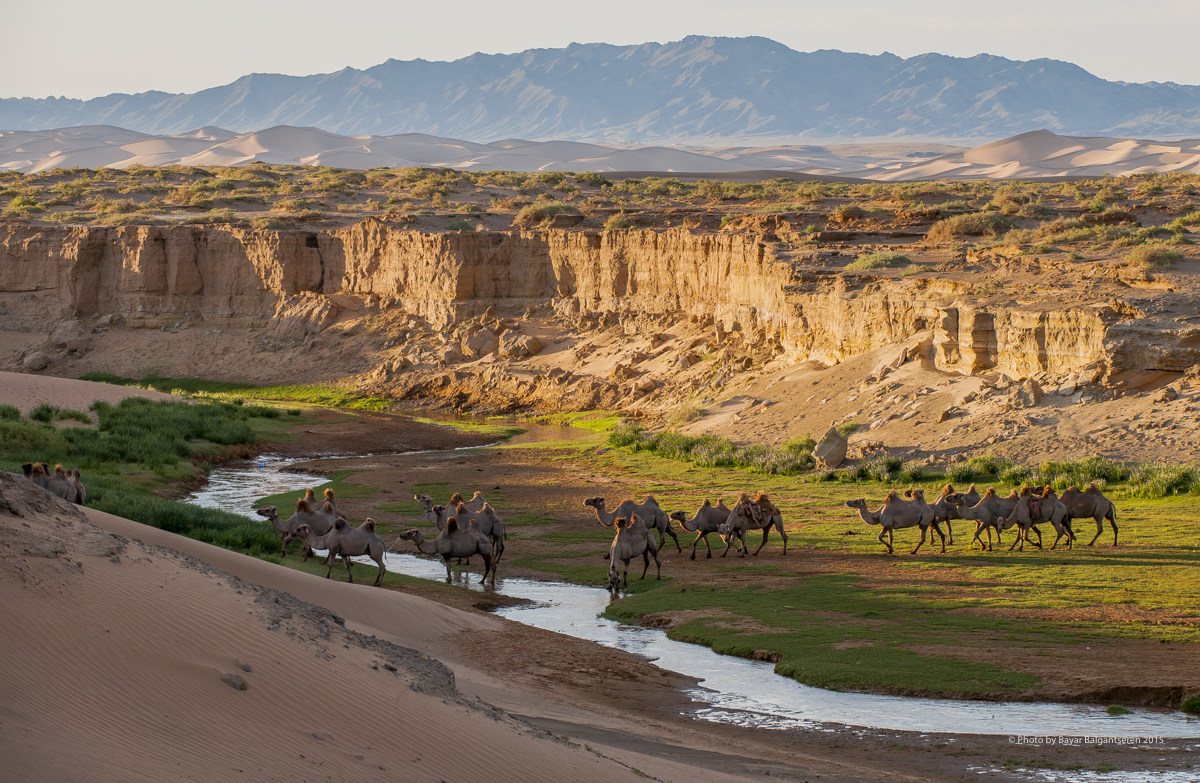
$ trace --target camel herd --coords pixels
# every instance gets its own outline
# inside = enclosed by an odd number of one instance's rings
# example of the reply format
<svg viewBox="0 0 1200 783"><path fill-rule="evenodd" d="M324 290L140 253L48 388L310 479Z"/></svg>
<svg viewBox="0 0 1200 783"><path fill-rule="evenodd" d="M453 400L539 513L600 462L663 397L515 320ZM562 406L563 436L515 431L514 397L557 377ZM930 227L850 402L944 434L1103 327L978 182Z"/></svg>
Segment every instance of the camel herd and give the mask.
<svg viewBox="0 0 1200 783"><path fill-rule="evenodd" d="M952 519L974 520L976 527L971 546L978 542L981 551L992 551L992 529L996 531L998 544L1002 531L1016 527L1016 537L1008 550L1018 547L1021 552L1026 542L1042 549L1042 539L1038 524L1053 525L1057 535L1051 550L1065 537L1068 549L1072 547L1076 537L1072 527L1072 520L1090 518L1096 523L1096 534L1088 545L1093 546L1103 532L1104 522L1108 521L1113 531L1113 546L1117 545L1118 533L1114 505L1101 491L1094 482L1084 491L1069 486L1060 496L1051 486L1023 487L1002 498L991 487L980 497L973 484L966 492L957 492L947 484L933 503L927 503L922 490L912 489L905 492L905 500L892 490L877 511L871 511L863 497L846 501L845 505L856 510L864 522L882 527L876 539L887 548L888 554L894 554L893 535L895 530L918 527L922 537L911 553L915 555L925 543L930 527L941 539L941 551L945 552L946 538L939 525L945 523L949 535L949 544L953 544ZM986 548L980 536L984 532L987 538ZM1036 534L1036 542L1030 541L1029 533Z"/></svg>
<svg viewBox="0 0 1200 783"><path fill-rule="evenodd" d="M347 573L348 580L352 583L351 558L358 556L369 556L378 565L378 576L373 584L380 586L386 571L384 556L386 548L382 539L376 532L374 519L368 518L358 527L351 526L337 508L335 493L332 489L326 489L321 507L314 511L317 501L314 490L310 488L296 503L295 512L290 519L281 519L275 506L269 505L256 509L257 513L267 519L281 535L281 557L285 557L287 544L293 539L300 539L304 545L303 551L305 561L316 550L328 550L326 578L330 578L334 563L340 557Z"/></svg>
<svg viewBox="0 0 1200 783"><path fill-rule="evenodd" d="M78 469L68 471L60 464L56 464L52 472L46 463L35 462L22 464L22 472L24 477L43 489L69 502L85 506L87 494Z"/></svg>

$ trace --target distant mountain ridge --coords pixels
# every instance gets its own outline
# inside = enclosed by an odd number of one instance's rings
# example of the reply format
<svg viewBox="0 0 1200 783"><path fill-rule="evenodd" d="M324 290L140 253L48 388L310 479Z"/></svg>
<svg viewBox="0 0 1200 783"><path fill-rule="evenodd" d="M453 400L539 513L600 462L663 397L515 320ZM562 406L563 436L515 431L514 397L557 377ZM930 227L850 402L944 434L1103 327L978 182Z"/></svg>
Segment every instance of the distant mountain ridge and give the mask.
<svg viewBox="0 0 1200 783"><path fill-rule="evenodd" d="M986 54L964 59L929 53L905 59L891 54L869 55L827 50L800 53L767 38L717 38L692 36L673 43L626 46L587 44L498 55L476 54L451 62L389 60L375 67L307 76L252 73L226 85L186 95L155 92L110 95L89 100L0 98L0 130L35 130L86 125L112 125L151 134L175 134L206 125L242 132L281 125L306 126L344 135L389 135L419 133L484 141L509 138L656 143L715 140L757 140L907 137L979 139L1003 137L1043 128L1062 134L1159 137L1200 135L1200 87L1165 83L1133 84L1105 81L1072 64L1054 60L1015 61Z"/></svg>

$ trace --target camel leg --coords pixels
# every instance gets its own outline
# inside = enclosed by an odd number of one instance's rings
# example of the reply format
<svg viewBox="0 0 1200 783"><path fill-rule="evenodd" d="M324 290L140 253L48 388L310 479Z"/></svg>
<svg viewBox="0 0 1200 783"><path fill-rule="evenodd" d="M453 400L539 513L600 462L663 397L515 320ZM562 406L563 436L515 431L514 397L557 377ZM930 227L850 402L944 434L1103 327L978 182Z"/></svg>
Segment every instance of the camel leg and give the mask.
<svg viewBox="0 0 1200 783"><path fill-rule="evenodd" d="M735 538L734 534L731 533L726 540L726 549L721 556L722 558L726 557L729 550L732 545Z"/></svg>
<svg viewBox="0 0 1200 783"><path fill-rule="evenodd" d="M949 544L953 545L954 542L951 522L948 517L945 521L947 528L947 533L949 540Z"/></svg>
<svg viewBox="0 0 1200 783"><path fill-rule="evenodd" d="M1039 549L1043 548L1043 544L1041 534L1039 529L1034 525L1029 526L1037 536L1037 541L1036 545ZM1028 535L1028 533L1025 534Z"/></svg>
<svg viewBox="0 0 1200 783"><path fill-rule="evenodd" d="M281 533L281 558L286 557L286 548L288 541L288 537L286 533Z"/></svg>
<svg viewBox="0 0 1200 783"><path fill-rule="evenodd" d="M738 530L739 548L739 557L745 557L748 553L748 548L745 542L745 530Z"/></svg>
<svg viewBox="0 0 1200 783"><path fill-rule="evenodd" d="M667 525L664 532L673 539L677 547L677 551L681 554L682 550L678 538L675 532L671 527L668 519ZM659 545L658 549L661 550L665 542L663 535L663 531L660 531L659 536Z"/></svg>
<svg viewBox="0 0 1200 783"><path fill-rule="evenodd" d="M912 550L911 554L915 555L924 544L926 540L926 538L928 527L924 526L920 528L921 533L921 537L916 547Z"/></svg>
<svg viewBox="0 0 1200 783"><path fill-rule="evenodd" d="M787 550L788 538L783 526L781 518L775 525L783 542L783 555L787 556Z"/></svg>
<svg viewBox="0 0 1200 783"><path fill-rule="evenodd" d="M491 572L493 576L493 582L495 573L494 566L494 559L485 554L482 555L485 565L485 570L481 579L481 584L485 582L488 576L489 572Z"/></svg>
<svg viewBox="0 0 1200 783"><path fill-rule="evenodd" d="M444 563L447 571L446 582L449 583L452 581L451 563L450 562L451 559L449 555L443 555Z"/></svg>
<svg viewBox="0 0 1200 783"><path fill-rule="evenodd" d="M628 574L628 568L629 560L623 560L624 567L623 576L623 585L626 589L628 586L628 582L627 578Z"/></svg>
<svg viewBox="0 0 1200 783"><path fill-rule="evenodd" d="M771 525L769 525L763 529L763 539L759 547L755 550L754 556L757 556L766 543L771 529Z"/></svg>
<svg viewBox="0 0 1200 783"><path fill-rule="evenodd" d="M1118 528L1115 519L1115 510L1113 504L1110 502L1109 508L1104 516L1109 520L1114 536L1113 547L1117 546L1118 538ZM1102 521L1099 526L1102 527Z"/></svg>
<svg viewBox="0 0 1200 783"><path fill-rule="evenodd" d="M932 524L933 529L939 536L941 540L941 552L945 554L946 548L946 537L942 533L939 526L937 521L934 521Z"/></svg>
<svg viewBox="0 0 1200 783"><path fill-rule="evenodd" d="M1007 550L1010 551L1019 543L1022 547L1018 550L1023 552L1024 534L1024 530L1018 522L1016 530L1016 538Z"/></svg>
<svg viewBox="0 0 1200 783"><path fill-rule="evenodd" d="M331 549L329 555L326 560L327 570L326 578L328 579L331 578L331 574L334 561L336 560L336 556Z"/></svg>
<svg viewBox="0 0 1200 783"><path fill-rule="evenodd" d="M378 565L379 571L377 578L374 583L375 586L381 586L386 570L382 554L381 554L379 558L373 558Z"/></svg>
<svg viewBox="0 0 1200 783"><path fill-rule="evenodd" d="M698 532L696 538L693 543L693 548L692 553L690 559L695 561L696 557L696 548L699 542L706 534ZM708 543L706 537L705 539L706 547ZM711 550L709 555L711 558Z"/></svg>
<svg viewBox="0 0 1200 783"><path fill-rule="evenodd" d="M351 559L344 554L342 554L341 559L346 570L349 582L353 584L353 580L351 572Z"/></svg>
<svg viewBox="0 0 1200 783"><path fill-rule="evenodd" d="M643 572L640 578L643 581L648 570L649 558L649 554L650 550L648 546L643 552L644 566Z"/></svg>
<svg viewBox="0 0 1200 783"><path fill-rule="evenodd" d="M658 555L658 551L653 551L653 555L656 563L656 580L661 580L661 562Z"/></svg>
<svg viewBox="0 0 1200 783"><path fill-rule="evenodd" d="M894 555L894 550L893 544L894 542L893 529L889 527L887 531L888 539L887 546L889 555Z"/></svg>
<svg viewBox="0 0 1200 783"><path fill-rule="evenodd" d="M1101 535L1103 531L1103 517L1096 517L1094 520L1097 526L1097 531L1094 537L1088 544L1088 546L1093 546Z"/></svg>
<svg viewBox="0 0 1200 783"><path fill-rule="evenodd" d="M881 527L880 531L877 537L877 540L886 547L888 544L882 540L886 533L886 529Z"/></svg>
<svg viewBox="0 0 1200 783"><path fill-rule="evenodd" d="M971 549L977 541L980 547L980 551L984 551L984 546L982 541L980 538L980 534L984 529L982 525L977 525L977 528L971 542ZM990 545L990 528L988 528L988 539Z"/></svg>

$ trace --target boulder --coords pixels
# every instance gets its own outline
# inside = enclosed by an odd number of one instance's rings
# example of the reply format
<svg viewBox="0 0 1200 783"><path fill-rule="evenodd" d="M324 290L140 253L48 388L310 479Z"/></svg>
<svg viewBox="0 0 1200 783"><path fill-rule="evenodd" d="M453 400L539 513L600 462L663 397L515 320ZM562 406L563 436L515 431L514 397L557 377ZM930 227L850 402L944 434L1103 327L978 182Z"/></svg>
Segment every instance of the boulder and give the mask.
<svg viewBox="0 0 1200 783"><path fill-rule="evenodd" d="M104 316L97 320L96 325L98 327L104 328L122 325L125 323L125 319L123 315L119 313L112 313Z"/></svg>
<svg viewBox="0 0 1200 783"><path fill-rule="evenodd" d="M1065 397L1069 397L1075 394L1078 382L1078 376L1073 374L1067 377L1060 385L1057 390L1057 395Z"/></svg>
<svg viewBox="0 0 1200 783"><path fill-rule="evenodd" d="M642 378L635 381L634 385L637 390L644 393L647 393L654 390L657 386L657 382L650 378Z"/></svg>
<svg viewBox="0 0 1200 783"><path fill-rule="evenodd" d="M56 350L80 351L90 347L92 340L90 334L78 319L64 322L54 329L49 338L49 346Z"/></svg>
<svg viewBox="0 0 1200 783"><path fill-rule="evenodd" d="M31 371L39 371L47 367L50 363L50 359L48 355L40 351L36 351L26 356L23 362L23 367Z"/></svg>
<svg viewBox="0 0 1200 783"><path fill-rule="evenodd" d="M813 457L819 466L830 468L838 467L845 460L848 447L848 438L840 434L836 429L831 427L819 441L813 451Z"/></svg>
<svg viewBox="0 0 1200 783"><path fill-rule="evenodd" d="M1026 408L1036 406L1042 398L1044 393L1037 381L1031 378L1027 379L1014 390L1011 397L1011 404L1014 409Z"/></svg>
<svg viewBox="0 0 1200 783"><path fill-rule="evenodd" d="M463 353L470 358L476 358L488 355L497 351L500 346L499 336L494 332L488 329L483 329L468 338L462 344Z"/></svg>
<svg viewBox="0 0 1200 783"><path fill-rule="evenodd" d="M274 317L268 327L268 339L274 343L295 345L327 329L336 319L340 311L339 306L326 296L309 293L304 293L289 298L278 305ZM343 336L351 336L357 330L346 329Z"/></svg>
<svg viewBox="0 0 1200 783"><path fill-rule="evenodd" d="M1179 398L1179 394L1177 390L1169 386L1160 390L1152 399L1152 401L1160 403L1170 402Z"/></svg>
<svg viewBox="0 0 1200 783"><path fill-rule="evenodd" d="M514 332L506 332L501 339L500 351L503 356L514 358L519 358L534 355L542 349L542 345L537 338L529 335L524 335Z"/></svg>

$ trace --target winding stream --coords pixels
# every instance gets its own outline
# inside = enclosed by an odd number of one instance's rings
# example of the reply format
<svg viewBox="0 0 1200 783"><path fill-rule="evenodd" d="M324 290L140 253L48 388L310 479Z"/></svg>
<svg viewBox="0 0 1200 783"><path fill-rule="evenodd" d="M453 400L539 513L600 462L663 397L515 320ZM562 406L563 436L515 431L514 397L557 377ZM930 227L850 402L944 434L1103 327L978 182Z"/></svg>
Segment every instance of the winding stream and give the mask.
<svg viewBox="0 0 1200 783"><path fill-rule="evenodd" d="M1130 737L1200 739L1200 720L1176 711L1137 709L1130 715L1113 718L1101 706L1046 703L1001 703L914 698L829 691L808 686L774 674L772 664L716 654L707 647L669 640L664 631L617 623L600 616L610 599L606 589L501 576L496 581L495 592L532 601L496 612L515 621L618 648L653 661L667 669L703 679L703 686L689 693L699 703L692 716L699 719L770 729L817 727L827 723L888 730L1061 737ZM260 520L253 510L254 500L271 494L302 489L327 481L323 476L282 471L296 460L260 457L253 466L214 469L207 487L186 499L199 505L219 508ZM389 570L421 578L444 580L446 571L441 561L391 552L385 557ZM574 428L539 427L519 437L524 442L564 437ZM456 574L456 583L473 590L483 590L476 574ZM1123 774L1096 779L1134 781ZM1153 778L1160 781L1185 780L1169 776ZM1166 746L1180 747L1180 743L1167 741ZM1186 742L1189 751L1200 746ZM580 436L577 429L568 436Z"/></svg>

